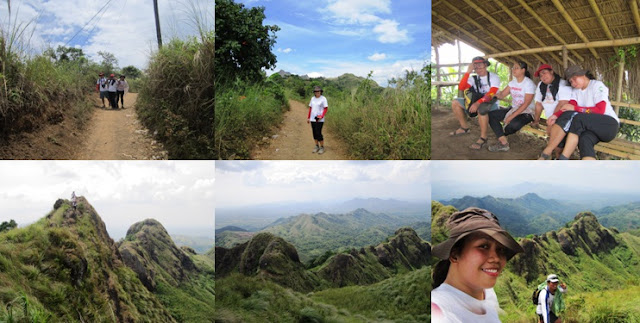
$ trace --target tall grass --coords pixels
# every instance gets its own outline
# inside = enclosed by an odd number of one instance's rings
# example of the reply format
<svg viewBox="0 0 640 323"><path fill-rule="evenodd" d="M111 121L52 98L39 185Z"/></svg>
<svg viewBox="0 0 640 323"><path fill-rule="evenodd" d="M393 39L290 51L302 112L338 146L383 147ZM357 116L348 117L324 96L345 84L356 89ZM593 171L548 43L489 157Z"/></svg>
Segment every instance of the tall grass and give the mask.
<svg viewBox="0 0 640 323"><path fill-rule="evenodd" d="M359 159L430 159L430 91L428 81L421 76L407 72L406 81L395 88L387 88L380 94L373 93L367 84L368 80L363 81L359 88L349 96L331 100L330 109L327 122L334 125L335 132L348 144L350 153Z"/></svg>
<svg viewBox="0 0 640 323"><path fill-rule="evenodd" d="M254 143L267 134L270 129L281 122L284 111L288 110L289 106L282 87L276 83L269 80L261 84L247 85L242 83L218 88L217 93L215 113L214 139L215 143L214 155L215 159L245 159L250 158L250 152Z"/></svg>
<svg viewBox="0 0 640 323"><path fill-rule="evenodd" d="M214 37L213 32L202 33L199 39L193 38L186 40L173 39L155 54L151 59L149 67L140 87L138 100L136 105L139 117L144 125L157 134L167 150L171 159L210 159L214 157L213 148L214 90L213 77Z"/></svg>

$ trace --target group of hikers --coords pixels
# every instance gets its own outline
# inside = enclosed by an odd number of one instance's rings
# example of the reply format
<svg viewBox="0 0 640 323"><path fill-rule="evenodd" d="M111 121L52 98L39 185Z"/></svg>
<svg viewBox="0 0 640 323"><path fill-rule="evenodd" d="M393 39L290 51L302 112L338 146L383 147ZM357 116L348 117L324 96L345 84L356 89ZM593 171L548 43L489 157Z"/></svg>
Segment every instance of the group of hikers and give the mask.
<svg viewBox="0 0 640 323"><path fill-rule="evenodd" d="M102 108L106 108L105 103L105 98L108 100L110 108L114 109L118 109L119 107L118 101L120 101L120 105L123 110L124 108L124 95L129 89L129 85L125 79L125 75L120 75L119 79L115 79L115 74L110 74L109 78L105 78L104 73L101 72L98 79L96 83L96 91L100 93L100 98L102 101Z"/></svg>
<svg viewBox="0 0 640 323"><path fill-rule="evenodd" d="M515 62L511 68L513 78L503 90L499 91L500 79L496 73L490 73L487 68L492 64L484 57L475 57L469 65L457 88L464 93L463 97L452 100L452 110L460 126L449 135L458 136L470 133L467 117L478 117L480 137L468 147L478 151L488 143L488 127L492 129L497 139L496 143L487 147L492 152L507 151L511 148L506 137L516 132L529 123L534 127L539 127L543 111L546 118L546 132L549 138L547 145L539 155L539 160L547 160L551 159L568 160L578 147L581 159L597 159L594 147L598 142L608 142L614 139L619 129L620 122L608 98L609 90L605 84L597 79L588 71L577 65L569 66L564 72L564 79L548 64L541 64L533 74L541 80L537 86L532 80L527 64L521 61ZM505 108L499 106L498 99L504 99L510 95L512 100L510 106Z"/></svg>
<svg viewBox="0 0 640 323"><path fill-rule="evenodd" d="M508 261L518 253L523 253L524 249L519 245L509 233L500 226L497 216L484 209L471 207L461 211L453 213L446 223L449 234L448 239L432 247L432 255L440 259L432 271L433 289L431 293L431 310L432 322L500 322L499 317L500 308L497 296L493 288ZM549 274L544 283L537 286L531 298L536 307L536 314L540 323L559 323L563 321L558 317L564 309L563 293L567 292L567 285L560 282L556 274Z"/></svg>

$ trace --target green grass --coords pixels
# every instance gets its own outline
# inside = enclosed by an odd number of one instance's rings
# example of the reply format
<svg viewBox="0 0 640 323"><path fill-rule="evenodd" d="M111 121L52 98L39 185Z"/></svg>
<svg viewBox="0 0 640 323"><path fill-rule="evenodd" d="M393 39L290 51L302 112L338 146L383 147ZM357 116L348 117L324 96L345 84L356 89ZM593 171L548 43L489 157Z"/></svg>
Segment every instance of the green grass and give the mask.
<svg viewBox="0 0 640 323"><path fill-rule="evenodd" d="M226 88L219 88L216 94L216 106L215 110L214 159L250 159L250 153L256 143L264 137L269 135L270 130L281 122L284 113L289 107L282 88L274 82L267 81L261 84L250 85L240 84Z"/></svg>
<svg viewBox="0 0 640 323"><path fill-rule="evenodd" d="M139 117L143 124L153 132L157 132L157 136L167 150L171 159L214 159L213 148L214 105L213 64L214 47L213 42L213 32L202 35L200 39L191 38L185 41L177 39L172 40L153 55L150 61L146 76L142 78L136 105Z"/></svg>
<svg viewBox="0 0 640 323"><path fill-rule="evenodd" d="M333 123L337 133L348 145L350 153L359 159L430 159L430 129L431 120L429 83L418 76L409 87L387 88L379 94L369 91L366 86L360 88L349 96L330 100L329 122Z"/></svg>

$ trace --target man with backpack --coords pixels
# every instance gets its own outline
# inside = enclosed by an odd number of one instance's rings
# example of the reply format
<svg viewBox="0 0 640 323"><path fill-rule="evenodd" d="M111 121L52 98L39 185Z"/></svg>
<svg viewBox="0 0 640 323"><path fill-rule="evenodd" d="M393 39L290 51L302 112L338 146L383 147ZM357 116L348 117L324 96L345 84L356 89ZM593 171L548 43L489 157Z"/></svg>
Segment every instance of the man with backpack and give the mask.
<svg viewBox="0 0 640 323"><path fill-rule="evenodd" d="M459 91L463 91L464 94L462 98L457 98L452 101L452 109L455 116L459 123L459 128L449 134L452 136L457 136L466 134L470 132L465 116L474 117L478 115L478 120L480 128L480 138L468 148L477 150L481 149L487 142L488 121L488 112L494 110L498 109L497 99L493 97L498 91L500 84L500 79L497 74L488 72L487 68L491 63L483 57L478 56L473 59L462 79L459 84ZM477 75L470 76L474 70Z"/></svg>
<svg viewBox="0 0 640 323"><path fill-rule="evenodd" d="M555 274L551 274L547 277L546 284L543 288L538 287L534 294L538 293L537 300L536 314L538 314L540 323L561 323L562 321L558 316L560 312L564 310L564 302L561 294L566 293L567 285L561 282L559 287L559 278Z"/></svg>
<svg viewBox="0 0 640 323"><path fill-rule="evenodd" d="M104 73L100 72L102 73L99 73L99 79L97 80L96 87L96 91L98 91L100 95L100 99L102 100L102 108L106 108L104 99L107 98L108 101L109 99L109 94L107 84L107 80L104 76Z"/></svg>

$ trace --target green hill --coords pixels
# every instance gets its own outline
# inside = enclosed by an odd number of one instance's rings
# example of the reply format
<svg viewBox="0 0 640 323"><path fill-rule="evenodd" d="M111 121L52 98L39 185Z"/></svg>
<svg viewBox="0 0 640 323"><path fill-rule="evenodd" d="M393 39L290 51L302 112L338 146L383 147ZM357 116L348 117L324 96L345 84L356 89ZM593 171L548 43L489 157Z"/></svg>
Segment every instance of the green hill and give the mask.
<svg viewBox="0 0 640 323"><path fill-rule="evenodd" d="M175 322L174 318L155 295L147 289L132 270L125 265L114 242L107 233L105 224L84 197L79 197L77 211L72 208L69 201L58 200L49 214L34 224L0 234L0 321L31 322L57 321L114 322Z"/></svg>
<svg viewBox="0 0 640 323"><path fill-rule="evenodd" d="M230 249L215 247L217 284L216 319L222 321L238 321L253 322L268 321L277 316L281 322L321 322L325 321L348 322L394 321L417 322L427 318L427 288L430 257L430 245L419 238L412 228L402 228L384 242L377 245L334 254L328 251L326 256L315 259L317 266L307 270L299 260L294 246L283 239L268 233L259 233L249 241ZM305 297L299 293L307 293Z"/></svg>
<svg viewBox="0 0 640 323"><path fill-rule="evenodd" d="M530 300L533 288L545 280L546 276L551 273L558 274L561 280L567 283L569 291L565 299L567 310L562 316L564 322L636 322L640 317L640 310L636 305L640 300L640 237L627 233L619 233L617 230L606 228L599 223L597 218L592 212L580 212L562 228L529 238L516 238L526 252L516 255L507 265L495 287L501 307L506 311L501 317L502 322L531 322L534 318L535 307ZM457 209L434 201L432 232L434 236L442 236L444 220Z"/></svg>
<svg viewBox="0 0 640 323"><path fill-rule="evenodd" d="M601 223L607 227L614 227L622 231L626 231L640 228L640 202L636 202L618 206L609 206L597 211Z"/></svg>
<svg viewBox="0 0 640 323"><path fill-rule="evenodd" d="M306 262L321 255L328 250L337 251L347 248L359 248L377 243L383 240L394 233L397 228L416 224L416 221L425 220L419 216L397 216L380 213L373 213L361 208L345 214L330 214L324 213L306 214L280 219L267 227L262 231L272 233L285 239L293 244L299 252L302 261Z"/></svg>

